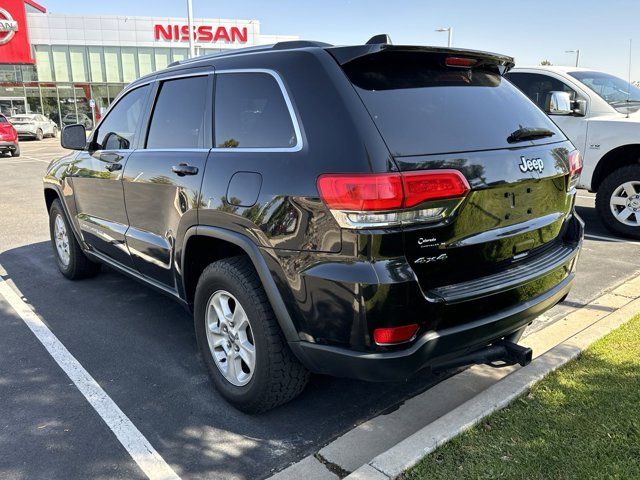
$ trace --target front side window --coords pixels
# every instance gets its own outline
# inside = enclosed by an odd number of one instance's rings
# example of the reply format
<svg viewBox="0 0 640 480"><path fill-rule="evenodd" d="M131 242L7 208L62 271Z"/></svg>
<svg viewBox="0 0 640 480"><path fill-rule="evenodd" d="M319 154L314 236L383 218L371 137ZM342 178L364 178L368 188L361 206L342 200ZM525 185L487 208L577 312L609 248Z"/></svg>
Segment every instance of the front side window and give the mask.
<svg viewBox="0 0 640 480"><path fill-rule="evenodd" d="M291 116L281 90L275 78L268 73L224 73L216 76L215 99L215 145L219 148L291 148L296 146L297 138Z"/></svg>
<svg viewBox="0 0 640 480"><path fill-rule="evenodd" d="M615 76L600 72L584 71L569 72L570 75L586 85L608 103L615 108L623 107L629 104L634 104L631 106L637 107L640 102L640 89L632 84Z"/></svg>
<svg viewBox="0 0 640 480"><path fill-rule="evenodd" d="M516 72L509 73L505 76L513 83L539 107L545 111L547 107L546 104L548 96L552 91L562 91L570 93L573 100L575 100L576 92L563 82L555 78L542 74L525 73Z"/></svg>
<svg viewBox="0 0 640 480"><path fill-rule="evenodd" d="M161 84L153 113L146 146L148 148L197 148L203 145L204 122L208 80L207 76L198 76L166 81Z"/></svg>
<svg viewBox="0 0 640 480"><path fill-rule="evenodd" d="M94 150L125 150L133 148L136 140L136 134L142 115L147 95L149 90L149 85L145 85L129 92L115 104L99 127L94 138Z"/></svg>

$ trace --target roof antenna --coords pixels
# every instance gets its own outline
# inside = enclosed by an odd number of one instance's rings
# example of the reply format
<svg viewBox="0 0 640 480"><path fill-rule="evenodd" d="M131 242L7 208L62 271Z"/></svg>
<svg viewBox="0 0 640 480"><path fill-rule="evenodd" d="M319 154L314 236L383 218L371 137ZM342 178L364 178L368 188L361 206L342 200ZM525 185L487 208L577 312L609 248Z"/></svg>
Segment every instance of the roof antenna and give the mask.
<svg viewBox="0 0 640 480"><path fill-rule="evenodd" d="M629 114L630 96L632 84L631 82L631 78L632 56L632 39L630 39L629 42L629 61L628 80L629 86L628 84L627 101L627 112L626 117L629 118Z"/></svg>
<svg viewBox="0 0 640 480"><path fill-rule="evenodd" d="M386 44L391 45L392 43L391 39L390 39L389 35L385 34L379 34L370 38L366 43L368 45L382 44Z"/></svg>

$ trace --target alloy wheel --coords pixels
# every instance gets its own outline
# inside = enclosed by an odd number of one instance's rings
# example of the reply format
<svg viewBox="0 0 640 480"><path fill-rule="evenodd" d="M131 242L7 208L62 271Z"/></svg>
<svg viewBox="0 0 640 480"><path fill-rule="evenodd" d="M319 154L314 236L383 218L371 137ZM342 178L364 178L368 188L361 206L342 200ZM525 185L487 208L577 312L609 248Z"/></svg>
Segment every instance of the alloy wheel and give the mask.
<svg viewBox="0 0 640 480"><path fill-rule="evenodd" d="M610 208L613 215L616 220L625 225L635 227L640 227L640 181L628 181L617 187L613 192L610 198Z"/></svg>
<svg viewBox="0 0 640 480"><path fill-rule="evenodd" d="M60 214L58 214L55 219L54 228L54 238L56 249L60 262L66 267L70 264L70 251L69 238L64 220Z"/></svg>
<svg viewBox="0 0 640 480"><path fill-rule="evenodd" d="M236 386L244 386L251 380L256 366L256 353L254 339L248 316L240 303L232 294L223 290L218 290L210 297L206 312L206 332L209 348L217 367L227 381Z"/></svg>

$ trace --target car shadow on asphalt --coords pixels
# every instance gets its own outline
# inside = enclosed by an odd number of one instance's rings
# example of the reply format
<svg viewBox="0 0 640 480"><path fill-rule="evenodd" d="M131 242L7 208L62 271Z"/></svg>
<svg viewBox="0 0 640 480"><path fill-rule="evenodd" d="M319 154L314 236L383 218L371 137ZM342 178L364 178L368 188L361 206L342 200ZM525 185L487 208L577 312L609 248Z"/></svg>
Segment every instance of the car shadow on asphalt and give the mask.
<svg viewBox="0 0 640 480"><path fill-rule="evenodd" d="M315 375L301 396L285 405L261 415L246 415L230 407L211 386L204 366L198 356L191 315L173 300L106 267L96 278L73 282L66 279L57 271L49 242L39 242L0 253L0 264L7 272L6 279L12 282L58 338L128 416L168 462L190 476L220 476L261 478L313 452L334 438L373 416L394 409L405 400L433 386L448 375L419 374L407 381L394 383L372 383Z"/></svg>

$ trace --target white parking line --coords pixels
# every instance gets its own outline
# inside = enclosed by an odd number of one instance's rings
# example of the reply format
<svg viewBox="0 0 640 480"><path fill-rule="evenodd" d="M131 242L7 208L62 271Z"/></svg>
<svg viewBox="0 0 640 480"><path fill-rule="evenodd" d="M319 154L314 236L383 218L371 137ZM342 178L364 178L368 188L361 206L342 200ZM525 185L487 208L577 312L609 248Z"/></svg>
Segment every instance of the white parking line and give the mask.
<svg viewBox="0 0 640 480"><path fill-rule="evenodd" d="M107 425L148 478L152 480L176 480L180 478L158 453L150 443L115 403L58 339L22 298L0 276L0 294L17 313L61 368L72 381L90 404Z"/></svg>
<svg viewBox="0 0 640 480"><path fill-rule="evenodd" d="M37 158L30 156L24 155L20 155L22 156L18 158L22 158L34 161L36 161L48 164L51 163L51 160L46 160Z"/></svg>
<svg viewBox="0 0 640 480"><path fill-rule="evenodd" d="M576 198L586 199L595 200L595 196L579 195L575 195L578 197Z"/></svg>
<svg viewBox="0 0 640 480"><path fill-rule="evenodd" d="M604 236L595 235L591 234L585 234L585 238L589 239L602 240L619 243L623 243L635 245L639 245L640 247L640 242L636 241L622 239Z"/></svg>

